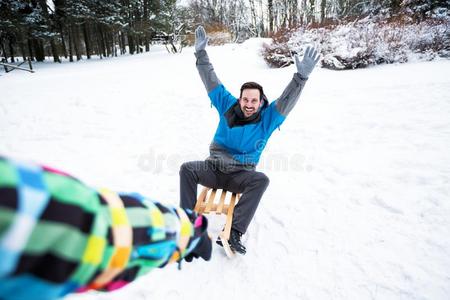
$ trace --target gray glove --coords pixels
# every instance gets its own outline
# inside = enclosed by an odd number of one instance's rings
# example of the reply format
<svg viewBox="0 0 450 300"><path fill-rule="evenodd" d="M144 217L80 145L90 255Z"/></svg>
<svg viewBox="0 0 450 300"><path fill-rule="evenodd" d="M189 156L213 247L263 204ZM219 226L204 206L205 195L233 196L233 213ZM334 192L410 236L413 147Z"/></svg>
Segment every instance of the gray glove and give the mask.
<svg viewBox="0 0 450 300"><path fill-rule="evenodd" d="M208 40L208 39L206 36L206 32L203 26L198 26L195 32L195 51L198 52L202 50L205 50Z"/></svg>
<svg viewBox="0 0 450 300"><path fill-rule="evenodd" d="M304 53L303 60L301 61L299 60L299 56L295 54L295 58L297 70L301 77L307 79L313 70L318 61L319 61L320 55L316 49L312 47L308 46Z"/></svg>

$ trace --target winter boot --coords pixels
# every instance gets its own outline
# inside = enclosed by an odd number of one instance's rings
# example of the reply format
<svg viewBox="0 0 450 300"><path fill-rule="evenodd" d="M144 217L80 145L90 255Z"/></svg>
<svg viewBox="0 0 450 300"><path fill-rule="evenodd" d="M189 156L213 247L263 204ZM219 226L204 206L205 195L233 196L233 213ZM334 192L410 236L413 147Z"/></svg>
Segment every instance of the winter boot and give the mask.
<svg viewBox="0 0 450 300"><path fill-rule="evenodd" d="M236 252L243 255L246 253L246 248L241 242L242 233L232 228L230 233L229 244L232 251ZM217 244L223 247L222 241L219 236L216 242Z"/></svg>
<svg viewBox="0 0 450 300"><path fill-rule="evenodd" d="M246 248L241 242L242 233L234 229L231 229L230 237L229 242L230 246L232 250L239 253L243 255L246 253Z"/></svg>

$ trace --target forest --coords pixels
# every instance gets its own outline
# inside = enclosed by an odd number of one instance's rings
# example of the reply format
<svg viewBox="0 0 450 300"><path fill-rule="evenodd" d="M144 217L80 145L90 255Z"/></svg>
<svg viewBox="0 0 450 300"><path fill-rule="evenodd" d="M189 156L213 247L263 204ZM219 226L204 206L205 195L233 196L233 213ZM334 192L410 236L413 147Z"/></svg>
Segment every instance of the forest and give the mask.
<svg viewBox="0 0 450 300"><path fill-rule="evenodd" d="M371 23L387 19L389 24L401 22L401 24L418 24L431 21L440 26L438 37L445 41L448 35L450 1L434 0L303 0L203 0L178 1L174 0L113 0L109 1L93 0L52 0L26 0L22 1L0 0L0 54L3 62L13 63L20 60L41 61L52 59L55 63L65 59L73 61L94 57L114 57L124 54L136 54L149 51L152 43L163 43L171 53L180 52L184 46L192 44L194 28L200 24L204 25L211 36L211 44L219 44L227 42L242 42L251 37L274 37L275 44L288 42L295 33L307 30L328 29L369 19ZM270 55L280 51L279 47L274 50L266 49L265 57L270 66L279 67L285 65L291 55L289 48L281 58L281 63ZM440 48L446 49L448 45L441 44Z"/></svg>

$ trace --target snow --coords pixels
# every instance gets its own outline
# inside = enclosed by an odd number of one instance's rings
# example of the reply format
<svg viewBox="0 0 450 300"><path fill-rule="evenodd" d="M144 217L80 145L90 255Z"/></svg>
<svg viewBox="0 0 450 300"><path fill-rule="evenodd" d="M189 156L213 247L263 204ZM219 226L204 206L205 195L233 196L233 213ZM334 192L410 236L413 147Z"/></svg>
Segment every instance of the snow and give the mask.
<svg viewBox="0 0 450 300"><path fill-rule="evenodd" d="M244 240L249 252L230 261L219 247L214 247L212 261L184 263L180 272L175 265L154 271L119 291L110 294L92 293L67 297L72 300L105 299L319 299L450 299L450 170L450 60L439 59L435 61L388 65L350 71L314 70L301 96L300 101L279 131L274 133L263 155L259 169L270 176L271 182ZM60 65L51 63L35 64L36 74L16 71L0 75L0 154L29 159L60 168L95 186L105 186L122 191L138 191L166 203L178 204L178 169L182 162L205 158L219 118L210 104L196 70L192 47L177 55L169 54L162 48L153 47L149 54ZM249 80L261 83L270 99L278 98L292 76L296 66L280 69L269 69L259 55L263 39L253 39L241 45L230 44L207 48L220 78L232 93L237 94L242 83ZM211 216L211 235L216 236L222 227L223 218Z"/></svg>

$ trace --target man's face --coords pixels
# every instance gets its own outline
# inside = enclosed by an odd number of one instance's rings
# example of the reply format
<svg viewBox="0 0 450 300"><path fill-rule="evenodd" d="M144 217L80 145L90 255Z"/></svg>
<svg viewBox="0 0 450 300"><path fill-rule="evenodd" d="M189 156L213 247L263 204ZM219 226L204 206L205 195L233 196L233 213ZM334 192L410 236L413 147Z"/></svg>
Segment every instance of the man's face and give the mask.
<svg viewBox="0 0 450 300"><path fill-rule="evenodd" d="M262 102L260 99L260 91L257 89L244 89L242 92L241 98L239 100L240 107L246 118L249 117L258 111L259 107L260 107Z"/></svg>

